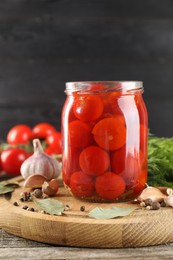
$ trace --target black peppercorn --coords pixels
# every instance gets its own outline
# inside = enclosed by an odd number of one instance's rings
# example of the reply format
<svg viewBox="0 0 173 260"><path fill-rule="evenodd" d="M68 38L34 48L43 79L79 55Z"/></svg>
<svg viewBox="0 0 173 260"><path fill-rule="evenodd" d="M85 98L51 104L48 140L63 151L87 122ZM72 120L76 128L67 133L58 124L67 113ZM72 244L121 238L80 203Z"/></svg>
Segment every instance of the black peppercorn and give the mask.
<svg viewBox="0 0 173 260"><path fill-rule="evenodd" d="M27 208L28 211L30 211L34 212L35 210L35 209L31 207L32 208Z"/></svg>
<svg viewBox="0 0 173 260"><path fill-rule="evenodd" d="M21 208L25 210L29 208L27 207L29 206L25 205Z"/></svg>
<svg viewBox="0 0 173 260"><path fill-rule="evenodd" d="M13 204L15 206L19 206L18 202L15 201Z"/></svg>
<svg viewBox="0 0 173 260"><path fill-rule="evenodd" d="M70 208L71 207L67 204L66 206L65 204L65 210L69 210Z"/></svg>
<svg viewBox="0 0 173 260"><path fill-rule="evenodd" d="M85 211L85 206L81 206L80 209L80 211Z"/></svg>
<svg viewBox="0 0 173 260"><path fill-rule="evenodd" d="M41 198L43 194L42 190L40 189L35 189L32 194L37 198Z"/></svg>

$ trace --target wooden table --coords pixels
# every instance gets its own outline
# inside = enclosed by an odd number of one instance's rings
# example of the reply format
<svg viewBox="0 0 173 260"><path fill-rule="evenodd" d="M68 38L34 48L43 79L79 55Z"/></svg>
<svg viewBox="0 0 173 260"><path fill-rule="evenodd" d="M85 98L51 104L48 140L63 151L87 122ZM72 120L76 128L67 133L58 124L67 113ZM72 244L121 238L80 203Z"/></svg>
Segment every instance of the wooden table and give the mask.
<svg viewBox="0 0 173 260"><path fill-rule="evenodd" d="M40 259L44 260L45 259L124 259L148 259L146 260L153 259L151 260L159 259L163 260L164 259L173 259L173 243L163 245L147 247L134 248L112 249L82 248L72 247L53 246L36 242L34 241L28 240L9 234L0 228L0 259L12 259L16 260L21 259L33 259L35 260Z"/></svg>
<svg viewBox="0 0 173 260"><path fill-rule="evenodd" d="M22 259L35 259L33 260L42 259L40 260L49 259L124 259L153 259L173 259L173 243L163 244L163 245L143 247L129 248L104 249L94 248L88 248L60 246L55 246L34 241L25 239L8 233L2 229L0 229L0 259L11 259L15 260ZM1 177L0 180L7 179Z"/></svg>

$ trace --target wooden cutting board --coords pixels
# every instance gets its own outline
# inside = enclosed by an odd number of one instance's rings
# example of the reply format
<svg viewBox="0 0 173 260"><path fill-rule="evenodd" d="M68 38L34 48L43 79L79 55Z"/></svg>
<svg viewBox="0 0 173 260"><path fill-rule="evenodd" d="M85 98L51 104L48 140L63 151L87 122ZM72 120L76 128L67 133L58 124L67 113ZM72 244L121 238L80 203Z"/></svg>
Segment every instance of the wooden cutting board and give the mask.
<svg viewBox="0 0 173 260"><path fill-rule="evenodd" d="M139 208L139 204L129 203L95 203L87 202L73 198L63 186L61 181L60 189L56 198L64 203L70 205L70 210L64 212L67 214L60 216L56 216L40 213L42 212L33 212L22 209L23 204L36 208L34 202L19 202L20 206L13 206L14 201L19 201L20 194L23 190L23 181L21 177L18 177L11 180L12 182L17 181L20 183L20 187L15 189L10 198L3 195L0 196L0 227L8 232L24 238L46 243L57 245L84 247L111 248L126 247L135 247L162 244L164 243L173 242L173 208L162 208L156 211ZM105 220L98 220L87 217L90 210L98 206L104 208L108 208L114 206L126 208L129 207L133 207L134 211L125 217ZM85 211L80 211L80 206L85 206Z"/></svg>

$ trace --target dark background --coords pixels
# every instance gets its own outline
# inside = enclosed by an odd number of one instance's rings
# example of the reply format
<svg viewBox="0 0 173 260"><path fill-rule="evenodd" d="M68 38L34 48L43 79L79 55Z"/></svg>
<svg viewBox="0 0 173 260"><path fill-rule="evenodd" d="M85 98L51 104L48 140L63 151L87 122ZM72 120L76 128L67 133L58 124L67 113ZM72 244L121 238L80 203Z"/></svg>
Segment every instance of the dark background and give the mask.
<svg viewBox="0 0 173 260"><path fill-rule="evenodd" d="M39 122L44 121L50 122L60 129L61 110L65 99L65 82L69 81L102 80L140 80L144 82L144 96L149 116L149 126L152 132L159 136L173 136L173 1L169 0L160 1L155 0L51 0L0 0L0 139L5 138L7 132L14 124L25 123L32 126Z"/></svg>

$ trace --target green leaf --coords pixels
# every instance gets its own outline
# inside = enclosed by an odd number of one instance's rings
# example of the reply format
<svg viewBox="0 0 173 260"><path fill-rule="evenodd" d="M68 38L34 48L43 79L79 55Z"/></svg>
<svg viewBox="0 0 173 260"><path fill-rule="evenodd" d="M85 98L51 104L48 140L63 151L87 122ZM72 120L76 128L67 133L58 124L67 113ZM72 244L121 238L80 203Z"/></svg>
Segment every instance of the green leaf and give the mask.
<svg viewBox="0 0 173 260"><path fill-rule="evenodd" d="M134 209L130 208L122 208L114 207L113 205L113 207L105 209L98 207L95 208L89 212L89 217L91 217L97 219L109 219L118 217L122 217L127 215L131 213Z"/></svg>
<svg viewBox="0 0 173 260"><path fill-rule="evenodd" d="M19 184L15 182L14 183L6 181L1 181L0 184L0 195L13 192L16 187L19 187Z"/></svg>
<svg viewBox="0 0 173 260"><path fill-rule="evenodd" d="M57 200L49 198L44 198L46 199L37 200L39 199L34 199L34 202L40 207L47 213L51 214L52 215L62 215L63 210L64 212L64 207L63 203Z"/></svg>
<svg viewBox="0 0 173 260"><path fill-rule="evenodd" d="M0 195L13 192L14 191L14 187L10 186L1 186L0 184Z"/></svg>
<svg viewBox="0 0 173 260"><path fill-rule="evenodd" d="M19 183L15 182L14 183L12 182L8 182L3 186L9 187L18 188L20 186Z"/></svg>

